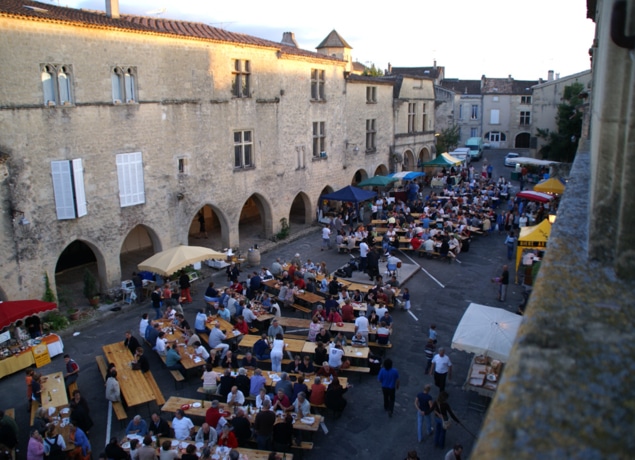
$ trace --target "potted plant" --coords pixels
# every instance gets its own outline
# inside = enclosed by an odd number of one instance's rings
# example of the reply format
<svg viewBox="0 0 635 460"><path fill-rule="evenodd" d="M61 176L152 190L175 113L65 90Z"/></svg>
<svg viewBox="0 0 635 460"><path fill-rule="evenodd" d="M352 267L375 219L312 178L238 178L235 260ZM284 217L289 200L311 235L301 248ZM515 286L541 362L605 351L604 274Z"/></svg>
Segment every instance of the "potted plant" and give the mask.
<svg viewBox="0 0 635 460"><path fill-rule="evenodd" d="M87 268L84 273L84 284L83 293L86 298L89 302L93 306L97 305L99 301L98 293L97 281L95 277Z"/></svg>
<svg viewBox="0 0 635 460"><path fill-rule="evenodd" d="M69 318L71 321L75 321L79 320L80 316L80 312L78 308L74 307L68 310L69 314Z"/></svg>

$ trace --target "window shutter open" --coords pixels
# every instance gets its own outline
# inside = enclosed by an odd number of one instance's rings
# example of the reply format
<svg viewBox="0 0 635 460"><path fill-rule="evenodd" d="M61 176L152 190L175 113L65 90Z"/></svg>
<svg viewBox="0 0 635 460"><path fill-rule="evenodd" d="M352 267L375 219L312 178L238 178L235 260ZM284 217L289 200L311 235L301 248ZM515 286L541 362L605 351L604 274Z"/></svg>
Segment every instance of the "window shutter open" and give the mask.
<svg viewBox="0 0 635 460"><path fill-rule="evenodd" d="M57 216L59 220L72 219L76 217L73 193L73 181L71 173L71 163L67 160L61 161L51 161L51 167Z"/></svg>
<svg viewBox="0 0 635 460"><path fill-rule="evenodd" d="M87 209L85 193L82 161L83 160L79 159L72 160L73 176L73 181L75 196L75 203L76 207L77 217L81 217L87 214Z"/></svg>

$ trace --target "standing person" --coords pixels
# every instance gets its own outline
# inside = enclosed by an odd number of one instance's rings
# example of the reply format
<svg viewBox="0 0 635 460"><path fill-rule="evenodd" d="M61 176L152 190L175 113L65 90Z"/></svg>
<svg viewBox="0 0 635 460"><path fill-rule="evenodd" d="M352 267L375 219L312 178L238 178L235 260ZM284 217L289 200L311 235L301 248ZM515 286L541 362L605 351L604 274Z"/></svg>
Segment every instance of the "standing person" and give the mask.
<svg viewBox="0 0 635 460"><path fill-rule="evenodd" d="M29 367L26 371L25 382L26 386L27 398L28 403L27 406L27 412L30 412L31 407L32 393L32 385L33 377L35 373L34 369L30 368Z"/></svg>
<svg viewBox="0 0 635 460"><path fill-rule="evenodd" d="M267 450L271 449L272 441L273 428L276 421L276 416L275 412L271 410L271 402L267 399L265 399L262 405L262 409L256 416L254 422L254 433L255 431L258 449L263 450Z"/></svg>
<svg viewBox="0 0 635 460"><path fill-rule="evenodd" d="M393 368L393 361L388 357L384 362L384 364L378 375L377 380L381 383L384 401L384 410L388 412L389 417L392 417L394 409L396 389L399 389L399 374L397 370Z"/></svg>
<svg viewBox="0 0 635 460"><path fill-rule="evenodd" d="M78 374L80 369L78 364L74 360L69 357L71 356L65 353L64 358L66 369L66 374L64 377L65 383L67 387L71 384L77 382Z"/></svg>
<svg viewBox="0 0 635 460"><path fill-rule="evenodd" d="M408 288L403 288L402 299L403 303L402 310L404 311L408 311L412 308L411 307L410 293Z"/></svg>
<svg viewBox="0 0 635 460"><path fill-rule="evenodd" d="M375 277L379 275L379 253L377 249L374 248L369 251L367 258L368 270L368 274L371 281L375 281Z"/></svg>
<svg viewBox="0 0 635 460"><path fill-rule="evenodd" d="M323 227L322 232L322 242L321 251L323 251L325 247L329 249L331 249L331 245L330 238L331 232L330 227L331 226L327 225Z"/></svg>
<svg viewBox="0 0 635 460"><path fill-rule="evenodd" d="M433 399L430 395L431 385L427 384L423 387L423 391L417 394L414 403L417 410L417 434L418 442L421 443L423 439L422 434L423 424L425 419L427 437L433 433L432 418L432 413Z"/></svg>
<svg viewBox="0 0 635 460"><path fill-rule="evenodd" d="M365 240L362 240L359 245L360 255L360 266L359 268L361 272L365 272L367 270L368 262L368 258L367 258L369 251L369 247Z"/></svg>
<svg viewBox="0 0 635 460"><path fill-rule="evenodd" d="M505 244L507 248L507 256L508 260L512 260L516 239L515 235L514 230L511 230L506 238L505 243Z"/></svg>
<svg viewBox="0 0 635 460"><path fill-rule="evenodd" d="M27 451L27 460L43 460L44 456L44 450L43 440L40 434L37 429L33 429L29 441Z"/></svg>
<svg viewBox="0 0 635 460"><path fill-rule="evenodd" d="M90 410L86 399L82 397L79 390L75 390L72 395L72 399L69 404L71 409L71 415L70 419L72 423L82 429L83 432L89 435L90 430L94 424L90 415Z"/></svg>
<svg viewBox="0 0 635 460"><path fill-rule="evenodd" d="M120 386L116 378L118 374L114 368L109 375L106 384L106 400L113 402L117 402L121 400L120 390Z"/></svg>
<svg viewBox="0 0 635 460"><path fill-rule="evenodd" d="M47 460L61 460L66 458L66 453L64 452L66 448L66 444L64 439L62 435L55 433L57 427L53 424L50 424L47 429L44 440L44 448L47 452L46 456Z"/></svg>
<svg viewBox="0 0 635 460"><path fill-rule="evenodd" d="M500 277L499 286L499 292L498 301L505 302L506 298L507 289L509 284L509 273L507 265L503 265L503 269Z"/></svg>
<svg viewBox="0 0 635 460"><path fill-rule="evenodd" d="M445 392L446 380L451 380L452 368L452 363L449 357L445 354L445 350L442 346L433 358L430 373L434 375L434 381L440 392Z"/></svg>
<svg viewBox="0 0 635 460"><path fill-rule="evenodd" d="M450 425L450 416L456 423L460 424L460 420L456 417L447 401L449 397L448 393L444 391L441 391L438 397L433 403L432 407L435 417L435 436L434 441L435 447L443 448L445 444L445 439L446 431Z"/></svg>
<svg viewBox="0 0 635 460"><path fill-rule="evenodd" d="M188 274L183 271L179 278L179 285L181 292L181 298L184 299L181 303L192 303L192 299L190 291L191 286L190 281Z"/></svg>
<svg viewBox="0 0 635 460"><path fill-rule="evenodd" d="M155 319L159 319L162 317L160 309L161 309L161 302L163 298L162 292L159 286L157 285L151 294L152 307L155 311Z"/></svg>
<svg viewBox="0 0 635 460"><path fill-rule="evenodd" d="M278 333L273 341L272 352L271 350L270 356L272 363L272 371L278 373L282 371L281 365L283 357L285 345L282 334Z"/></svg>

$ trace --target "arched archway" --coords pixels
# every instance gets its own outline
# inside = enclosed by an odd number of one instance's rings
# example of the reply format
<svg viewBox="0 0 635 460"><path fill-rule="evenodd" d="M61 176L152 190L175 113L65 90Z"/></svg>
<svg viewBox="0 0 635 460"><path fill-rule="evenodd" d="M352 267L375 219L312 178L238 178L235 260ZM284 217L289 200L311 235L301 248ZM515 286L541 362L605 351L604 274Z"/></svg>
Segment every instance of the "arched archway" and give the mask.
<svg viewBox="0 0 635 460"><path fill-rule="evenodd" d="M381 175L387 175L389 171L387 167L385 165L381 164L376 168L374 176Z"/></svg>
<svg viewBox="0 0 635 460"><path fill-rule="evenodd" d="M58 303L62 306L69 306L88 305L88 301L83 294L84 290L84 277L87 270L96 279L97 289L97 293L102 293L102 288L106 288L106 272L105 259L102 254L94 244L85 240L75 240L66 246L58 258L55 270L55 281L57 292Z"/></svg>
<svg viewBox="0 0 635 460"><path fill-rule="evenodd" d="M228 246L229 238L229 227L227 219L222 211L214 205L208 204L204 204L192 217L188 231L188 244L193 245L209 247L216 250L222 250Z"/></svg>
<svg viewBox="0 0 635 460"><path fill-rule="evenodd" d="M272 218L272 212L269 204L263 196L257 193L253 193L246 201L241 210L238 226L240 246L244 248L251 247L260 240L269 238L273 235Z"/></svg>
<svg viewBox="0 0 635 460"><path fill-rule="evenodd" d="M417 166L422 169L423 163L433 160L431 151L426 147L423 147L420 151L418 157Z"/></svg>
<svg viewBox="0 0 635 460"><path fill-rule="evenodd" d="M325 216L330 210L328 206L328 200L320 199L324 195L329 194L334 192L334 189L330 186L326 185L320 193L318 201L316 208L317 220L319 222L326 218Z"/></svg>
<svg viewBox="0 0 635 460"><path fill-rule="evenodd" d="M402 171L410 171L414 170L417 164L415 161L414 153L410 150L406 150L403 155L403 158Z"/></svg>
<svg viewBox="0 0 635 460"><path fill-rule="evenodd" d="M351 181L351 185L355 186L360 182L368 178L368 176L367 172L363 169L360 169L355 172Z"/></svg>
<svg viewBox="0 0 635 460"><path fill-rule="evenodd" d="M289 225L303 225L311 223L312 218L310 198L303 192L299 192L295 197L291 205L289 216Z"/></svg>
<svg viewBox="0 0 635 460"><path fill-rule="evenodd" d="M137 271L137 266L139 263L164 249L156 232L152 229L143 224L139 224L130 230L123 242L120 251L120 267L122 280L126 280L131 279L133 272Z"/></svg>
<svg viewBox="0 0 635 460"><path fill-rule="evenodd" d="M524 132L526 133L520 133L516 136L514 144L515 149L516 148L529 148L530 146L530 133Z"/></svg>

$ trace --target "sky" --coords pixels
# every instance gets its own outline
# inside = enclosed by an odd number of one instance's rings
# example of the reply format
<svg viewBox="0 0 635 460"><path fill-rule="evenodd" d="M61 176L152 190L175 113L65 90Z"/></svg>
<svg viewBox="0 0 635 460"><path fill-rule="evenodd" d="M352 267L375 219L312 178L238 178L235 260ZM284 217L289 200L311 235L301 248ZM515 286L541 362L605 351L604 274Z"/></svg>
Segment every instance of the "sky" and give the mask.
<svg viewBox="0 0 635 460"><path fill-rule="evenodd" d="M482 75L499 78L510 76L518 80L546 79L549 69L562 77L590 69L588 50L593 42L595 25L586 15L586 0L534 0L527 2L512 0L405 0L399 2L366 2L346 0L323 0L315 3L286 0L240 0L236 4L231 1L193 0L119 0L121 14L135 14L199 22L228 30L280 42L284 31L294 32L300 48L312 51L334 28L352 48L353 60L385 70L389 63L394 67L432 66L435 59L438 66L445 66L445 78L480 79ZM105 11L105 0L39 0L45 3Z"/></svg>

